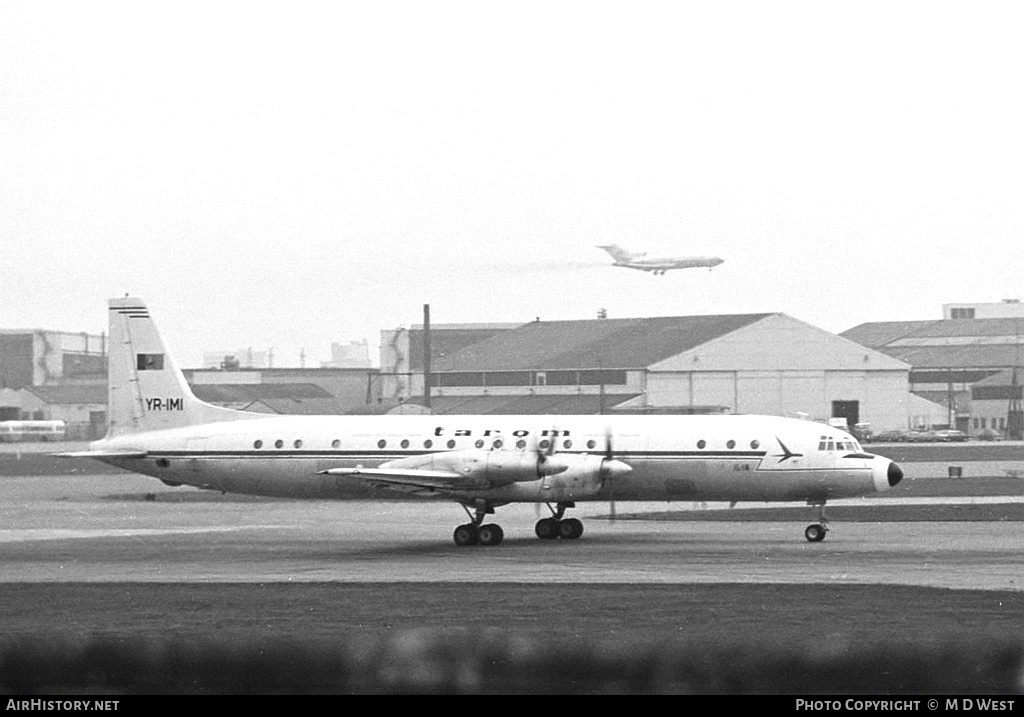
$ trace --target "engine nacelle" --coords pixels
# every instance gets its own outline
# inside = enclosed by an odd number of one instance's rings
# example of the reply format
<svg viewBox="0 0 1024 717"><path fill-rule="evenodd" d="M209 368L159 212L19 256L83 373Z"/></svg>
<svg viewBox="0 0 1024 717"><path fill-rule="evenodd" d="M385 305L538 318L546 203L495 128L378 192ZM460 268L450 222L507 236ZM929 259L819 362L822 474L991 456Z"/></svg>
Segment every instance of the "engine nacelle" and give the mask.
<svg viewBox="0 0 1024 717"><path fill-rule="evenodd" d="M470 450L464 450L429 454L393 460L382 464L379 468L450 471L464 477L464 487L480 489L503 486L513 483L533 481L567 469L563 464L531 452L521 451Z"/></svg>
<svg viewBox="0 0 1024 717"><path fill-rule="evenodd" d="M540 493L544 501L567 501L592 497L598 493L607 482L629 474L632 470L630 466L618 460L590 454L558 454L547 459L549 464L565 466L563 470L548 476L542 481Z"/></svg>

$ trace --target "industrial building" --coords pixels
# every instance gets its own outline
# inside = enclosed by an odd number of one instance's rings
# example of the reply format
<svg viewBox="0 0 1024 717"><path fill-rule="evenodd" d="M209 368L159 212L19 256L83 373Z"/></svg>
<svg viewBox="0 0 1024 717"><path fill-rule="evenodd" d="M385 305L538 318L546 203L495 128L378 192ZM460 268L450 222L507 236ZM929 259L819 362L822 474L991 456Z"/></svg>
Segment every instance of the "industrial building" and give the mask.
<svg viewBox="0 0 1024 717"><path fill-rule="evenodd" d="M841 333L843 337L909 364L909 386L913 394L946 407L947 418L942 423L974 435L980 430L973 427L972 388L978 383L995 375L1021 365L1024 358L1024 316L1004 318L963 318L932 320L864 323ZM960 305L947 305L944 310L957 307L966 308ZM1005 419L1007 408L1004 404L1003 415Z"/></svg>
<svg viewBox="0 0 1024 717"><path fill-rule="evenodd" d="M995 374L977 382L971 388L971 418L968 432L973 435L981 435L987 431L996 431L1011 437L1021 436L1022 420L1022 402L1024 386L1024 370L1013 368Z"/></svg>
<svg viewBox="0 0 1024 717"><path fill-rule="evenodd" d="M0 330L0 388L19 389L26 386L38 386L67 382L106 383L106 336L84 333L76 333L31 329L27 330ZM0 408L0 420L15 420L4 417Z"/></svg>
<svg viewBox="0 0 1024 717"><path fill-rule="evenodd" d="M1005 299L1001 302L961 303L943 304L943 319L1023 318L1024 318L1024 304L1018 299Z"/></svg>
<svg viewBox="0 0 1024 717"><path fill-rule="evenodd" d="M395 362L382 341L381 373L387 396L418 405L428 404L437 413L591 413L606 412L693 413L757 413L808 417L812 419L846 418L850 425L865 421L877 429L903 428L908 420L908 364L780 313L758 314L531 322L517 326L489 325L476 336L452 333L444 351L438 349L431 334L430 397L424 391L423 359L417 361L415 349L407 343L401 362ZM446 330L457 333L458 327L449 325Z"/></svg>
<svg viewBox="0 0 1024 717"><path fill-rule="evenodd" d="M12 330L0 330L0 421L33 419L42 420L65 420L69 436L85 438L103 435L106 419L106 360L107 340L105 335L54 331L40 329Z"/></svg>
<svg viewBox="0 0 1024 717"><path fill-rule="evenodd" d="M381 397L383 405L394 406L407 400L414 392L410 384L411 377L424 374L424 350L427 333L424 325L414 325L408 328L381 331L380 360ZM469 323L465 324L434 324L429 327L430 355L433 361L441 360L468 346L485 340L500 333L514 329L521 325L517 323Z"/></svg>
<svg viewBox="0 0 1024 717"><path fill-rule="evenodd" d="M250 402L260 400L264 406L276 412L293 413L309 413L312 407L319 405L324 409L321 413L344 413L375 412L380 403L381 393L379 373L376 368L270 368L229 370L231 369L186 369L182 372L198 397L207 385L227 386L232 384L241 393L225 396L229 401L210 401L222 405L234 405L248 396ZM318 395L310 394L310 386L320 389Z"/></svg>

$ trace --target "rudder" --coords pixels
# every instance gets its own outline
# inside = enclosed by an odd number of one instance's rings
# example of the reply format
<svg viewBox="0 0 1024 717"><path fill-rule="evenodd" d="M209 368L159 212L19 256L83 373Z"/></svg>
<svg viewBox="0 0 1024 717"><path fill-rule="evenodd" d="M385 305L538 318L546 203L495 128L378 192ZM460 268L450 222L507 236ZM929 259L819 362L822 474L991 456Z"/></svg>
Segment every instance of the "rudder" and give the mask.
<svg viewBox="0 0 1024 717"><path fill-rule="evenodd" d="M597 247L604 250L608 253L618 262L627 262L631 260L634 255L615 244L610 245L600 245Z"/></svg>
<svg viewBox="0 0 1024 717"><path fill-rule="evenodd" d="M124 297L109 300L109 324L110 346L108 369L108 437L120 434L166 429L202 423L256 418L254 414L213 406L196 398L173 358L166 348L143 300L138 298Z"/></svg>

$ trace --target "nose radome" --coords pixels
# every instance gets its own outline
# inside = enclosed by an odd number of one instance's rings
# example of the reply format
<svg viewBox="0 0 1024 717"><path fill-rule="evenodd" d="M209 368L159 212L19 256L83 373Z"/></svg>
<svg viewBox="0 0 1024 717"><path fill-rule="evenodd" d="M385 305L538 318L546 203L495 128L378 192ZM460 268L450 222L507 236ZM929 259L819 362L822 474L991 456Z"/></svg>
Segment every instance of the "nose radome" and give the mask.
<svg viewBox="0 0 1024 717"><path fill-rule="evenodd" d="M894 487L901 482L904 476L904 473L898 464L894 462L890 462L887 472L887 479L890 487Z"/></svg>

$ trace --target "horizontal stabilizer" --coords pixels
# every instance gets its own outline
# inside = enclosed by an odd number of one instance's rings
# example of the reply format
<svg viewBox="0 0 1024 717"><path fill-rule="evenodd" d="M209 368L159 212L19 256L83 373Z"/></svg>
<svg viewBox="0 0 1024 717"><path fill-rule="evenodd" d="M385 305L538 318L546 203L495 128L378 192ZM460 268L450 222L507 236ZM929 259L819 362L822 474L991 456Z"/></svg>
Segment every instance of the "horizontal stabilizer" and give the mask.
<svg viewBox="0 0 1024 717"><path fill-rule="evenodd" d="M108 458L143 458L147 456L147 452L140 450L113 450L109 451L79 451L56 453L51 455L58 457L83 458L105 459Z"/></svg>

